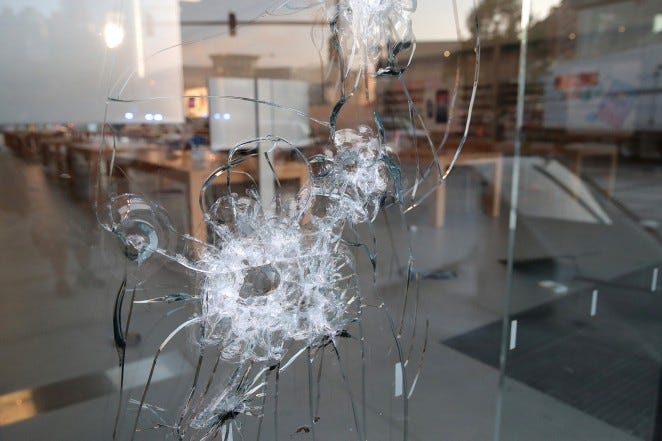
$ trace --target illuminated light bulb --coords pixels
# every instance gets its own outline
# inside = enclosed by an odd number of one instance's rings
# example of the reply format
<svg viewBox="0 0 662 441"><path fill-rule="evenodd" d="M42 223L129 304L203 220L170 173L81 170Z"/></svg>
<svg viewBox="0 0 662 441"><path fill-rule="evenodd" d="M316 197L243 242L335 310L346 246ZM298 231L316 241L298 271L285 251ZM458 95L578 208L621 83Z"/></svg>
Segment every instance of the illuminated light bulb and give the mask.
<svg viewBox="0 0 662 441"><path fill-rule="evenodd" d="M125 33L122 27L117 24L109 22L105 24L104 31L104 37L106 45L109 49L113 49L119 46L123 42Z"/></svg>
<svg viewBox="0 0 662 441"><path fill-rule="evenodd" d="M662 14L656 14L653 18L653 26L652 31L653 33L657 33L662 32Z"/></svg>

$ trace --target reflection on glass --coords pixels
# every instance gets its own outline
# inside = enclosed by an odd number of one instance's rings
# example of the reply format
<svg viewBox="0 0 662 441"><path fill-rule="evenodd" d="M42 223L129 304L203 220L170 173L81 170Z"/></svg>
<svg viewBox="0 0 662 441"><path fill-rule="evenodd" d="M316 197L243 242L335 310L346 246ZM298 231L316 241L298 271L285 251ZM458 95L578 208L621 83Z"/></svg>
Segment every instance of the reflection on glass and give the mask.
<svg viewBox="0 0 662 441"><path fill-rule="evenodd" d="M661 437L662 308L660 304L661 140L662 11L658 1L532 1L526 41L522 42L522 1L417 1L382 2L160 1L46 2L5 0L0 3L0 52L3 56L0 120L5 141L0 156L0 259L4 292L1 360L7 360L0 383L0 439L126 439L201 438L205 434L247 439L656 440ZM348 28L328 25L337 11L346 24L368 13ZM390 12L398 12L388 25L379 20ZM385 9L370 19L369 5ZM528 57L519 69L522 48Z"/></svg>

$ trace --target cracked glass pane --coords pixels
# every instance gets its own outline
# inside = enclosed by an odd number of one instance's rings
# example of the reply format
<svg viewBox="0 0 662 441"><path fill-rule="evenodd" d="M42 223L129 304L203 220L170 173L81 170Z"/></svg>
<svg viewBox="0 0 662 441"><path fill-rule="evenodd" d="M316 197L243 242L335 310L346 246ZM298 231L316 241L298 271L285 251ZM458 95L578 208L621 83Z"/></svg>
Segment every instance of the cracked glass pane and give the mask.
<svg viewBox="0 0 662 441"><path fill-rule="evenodd" d="M117 295L115 311L115 340L123 367L132 312L146 304L163 303L189 311L158 347L136 410L126 402L121 386L114 435L133 438L152 428L184 438L260 437L268 415L271 436L279 437L279 411L290 413L278 391L280 377L301 381L297 369L307 371L307 413L293 433L328 434L331 428L362 440L385 429L368 410L368 394L395 389L388 401L390 418L401 419L401 438L409 439L409 404L423 368L428 341L429 317L418 309L421 274L409 234L411 212L441 191L467 139L478 81L480 44L476 36L468 101L457 103L462 66L457 58L453 85L435 95L436 115L425 115L415 102L405 79L417 47L411 19L416 2L339 1L265 4L251 13L228 11L229 45L245 30L265 26L303 26L314 31L306 41L320 64L316 86L292 77L286 67L260 67L258 54L211 53L213 75L191 95L151 96L133 84L145 72L159 69L151 64L219 37L211 34L140 57L136 68L123 73L110 90L100 148L97 187L97 212L101 225L116 238L128 261L126 275ZM120 130L110 122L162 102L182 103L206 102L209 121L209 148L191 142L185 150L121 152ZM196 356L189 387L178 408L168 410L171 421L151 410L164 407L149 394L160 354L181 339ZM130 172L153 167L163 174L177 170L185 177L190 207L188 231L177 231L168 210L147 194L141 194ZM126 281L134 279L144 283L167 267L176 267L188 276L187 284L172 293L146 298ZM332 415L320 410L326 380L339 383L346 392L347 411ZM395 379L374 379L374 364L389 360L395 367ZM400 117L378 106L385 90L402 103ZM379 291L382 276L399 294L387 302ZM431 117L444 128L439 140L434 140L426 124ZM368 338L364 328L378 326L387 333L378 339ZM401 141L407 145L408 163L404 167L398 156ZM391 238L396 231L402 244L381 244L385 232ZM445 146L453 128L461 134L455 147ZM377 340L388 347L386 353L370 354ZM290 53L294 35L281 38ZM384 117L405 127L385 127ZM160 113L146 113L147 120L164 118ZM124 305L128 288L132 294L128 307ZM454 122L459 112L464 112L465 120ZM392 256L386 266L381 254ZM324 353L330 365L323 371ZM129 311L124 325L121 313Z"/></svg>
<svg viewBox="0 0 662 441"><path fill-rule="evenodd" d="M0 191L0 256L3 293L0 398L0 439L381 440L658 439L660 431L659 216L659 33L658 2L455 0L254 0L248 1L120 0L0 1L1 104Z"/></svg>

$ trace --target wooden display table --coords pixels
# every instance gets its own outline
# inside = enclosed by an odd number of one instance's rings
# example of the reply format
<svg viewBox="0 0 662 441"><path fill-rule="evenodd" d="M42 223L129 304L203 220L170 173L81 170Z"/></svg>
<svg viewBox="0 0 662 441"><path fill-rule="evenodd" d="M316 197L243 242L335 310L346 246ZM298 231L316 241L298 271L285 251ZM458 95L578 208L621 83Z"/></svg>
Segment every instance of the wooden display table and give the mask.
<svg viewBox="0 0 662 441"><path fill-rule="evenodd" d="M616 145L599 143L582 142L580 143L573 143L567 144L561 147L562 154L568 159L572 170L578 178L581 178L582 171L583 159L587 157L608 157L610 161L606 191L609 196L613 196L615 184L618 159L618 149ZM574 189L575 195L577 194L577 189Z"/></svg>
<svg viewBox="0 0 662 441"><path fill-rule="evenodd" d="M493 181L489 188L487 214L493 217L498 217L500 213L501 194L503 175L502 153L495 151L487 151L483 152L471 151L462 151L457 160L454 166L470 166L483 164L487 164L493 166ZM445 221L446 201L446 185L442 184L435 190L433 198L433 225L438 228L442 227ZM455 150L449 147L439 155L439 159L442 169L445 169L450 163L454 154ZM398 153L401 163L416 163L416 153L404 150ZM419 149L419 153L418 158L421 163L428 164L433 161L432 153L428 150Z"/></svg>
<svg viewBox="0 0 662 441"><path fill-rule="evenodd" d="M217 153L206 151L201 159L191 159L191 151L178 151L171 154L164 149L117 153L118 164L125 170L139 170L184 183L186 188L189 230L192 235L203 242L207 240L207 231L199 204L200 191L205 180L215 169L227 163L227 153L221 152ZM305 163L288 161L286 162L277 162L274 166L277 177L282 180L297 179L301 187L307 182L309 170ZM245 173L232 173L231 183L243 183L257 181L258 171L258 160L253 157L236 166L232 171L240 171ZM221 185L225 178L221 177L216 181Z"/></svg>

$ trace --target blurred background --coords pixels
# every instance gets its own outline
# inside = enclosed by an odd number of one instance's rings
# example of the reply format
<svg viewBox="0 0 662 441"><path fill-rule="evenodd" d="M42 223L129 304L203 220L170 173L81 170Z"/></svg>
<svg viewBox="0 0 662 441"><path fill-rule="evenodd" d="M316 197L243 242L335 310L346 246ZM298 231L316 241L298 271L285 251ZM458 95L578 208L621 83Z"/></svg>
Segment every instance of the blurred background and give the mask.
<svg viewBox="0 0 662 441"><path fill-rule="evenodd" d="M406 217L405 229L388 223L399 216L397 207L386 208L374 224L378 260L375 284L367 257L356 254L366 298L398 310L402 305L409 245L414 256L421 315L417 330L429 320L426 357L406 416L401 407L393 342L383 318L367 313L365 331L369 352L363 366L351 342L341 348L342 356L324 372L317 438L328 440L357 438L341 373L346 371L354 400L365 410L367 439L400 439L406 425L411 440L662 440L662 3L656 0L488 0L467 1L419 0L411 19L417 45L403 77L369 78L341 111L337 128L375 127L373 110L381 114L386 142L399 157L405 184L414 182L428 144L441 145L440 163L447 167L468 126L468 137L449 179ZM204 240L208 237L197 205L201 182L238 142L269 133L286 138L308 156L324 151L330 141L327 122L339 97L337 67L324 6L313 2L244 1L176 0L0 0L0 186L0 269L3 306L0 310L0 440L112 439L118 402L122 405L120 439L129 439L132 419L157 346L193 309L161 304L136 306L127 343L125 394L120 398L118 356L113 343L112 306L128 265L113 237L99 228L95 207L101 191L130 190L164 206L176 231ZM182 336L162 356L152 384L152 425L169 424L178 414L198 357ZM309 439L306 365L298 362L281 382L279 428L262 429L261 440ZM145 298L193 289L190 275L181 267L166 264L129 274L129 281ZM263 197L277 191L295 193L306 177L290 154L275 156L276 171L287 170L280 190L254 165ZM231 436L252 438L257 419L245 416ZM175 433L164 428L137 432L136 439L176 439ZM362 365L370 379L365 403L357 390ZM422 118L411 120L408 95ZM423 335L412 338L420 351Z"/></svg>

